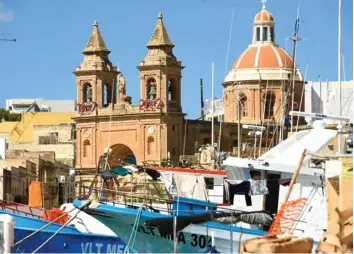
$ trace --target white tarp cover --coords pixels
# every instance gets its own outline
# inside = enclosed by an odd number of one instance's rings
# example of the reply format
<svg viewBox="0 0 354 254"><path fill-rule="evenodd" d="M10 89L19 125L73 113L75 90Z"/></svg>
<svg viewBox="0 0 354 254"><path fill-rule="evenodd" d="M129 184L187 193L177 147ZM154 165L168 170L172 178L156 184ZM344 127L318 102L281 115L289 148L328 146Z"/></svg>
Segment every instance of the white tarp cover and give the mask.
<svg viewBox="0 0 354 254"><path fill-rule="evenodd" d="M173 177L174 174L169 172L164 172L160 171L161 178L160 178L163 183L164 183L166 188L168 192L172 195L176 194L176 189L175 183Z"/></svg>
<svg viewBox="0 0 354 254"><path fill-rule="evenodd" d="M329 142L335 138L337 134L337 130L330 130L326 129L316 128L317 129L306 130L298 132L294 134L287 139L282 142L278 145L262 155L259 159L271 163L273 163L296 166L297 165L303 151L305 149L312 153L317 153L321 151ZM307 155L303 163L304 164L310 159L310 155Z"/></svg>
<svg viewBox="0 0 354 254"><path fill-rule="evenodd" d="M199 176L185 175L177 174L173 176L176 183L178 195L182 197L192 198L195 199L207 201L208 197L206 191L204 176Z"/></svg>

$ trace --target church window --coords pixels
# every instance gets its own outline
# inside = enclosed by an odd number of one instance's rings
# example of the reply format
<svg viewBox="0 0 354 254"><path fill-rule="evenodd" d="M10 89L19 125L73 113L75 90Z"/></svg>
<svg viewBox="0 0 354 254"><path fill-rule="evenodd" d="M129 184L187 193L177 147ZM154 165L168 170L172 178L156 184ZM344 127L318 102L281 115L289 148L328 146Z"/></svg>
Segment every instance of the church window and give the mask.
<svg viewBox="0 0 354 254"><path fill-rule="evenodd" d="M247 117L247 96L245 94L241 93L239 96L240 113L241 117Z"/></svg>
<svg viewBox="0 0 354 254"><path fill-rule="evenodd" d="M271 41L275 42L274 41L274 28L272 27L271 26L270 31Z"/></svg>
<svg viewBox="0 0 354 254"><path fill-rule="evenodd" d="M268 39L268 27L263 27L263 38L262 39L263 41L267 41Z"/></svg>
<svg viewBox="0 0 354 254"><path fill-rule="evenodd" d="M104 84L103 89L103 106L106 107L111 103L112 103L111 98L112 93L111 88L112 87L108 84Z"/></svg>
<svg viewBox="0 0 354 254"><path fill-rule="evenodd" d="M256 40L259 41L260 41L260 27L257 27L256 30L256 38L257 36Z"/></svg>
<svg viewBox="0 0 354 254"><path fill-rule="evenodd" d="M171 78L168 82L168 100L176 100L175 96L174 83L172 79Z"/></svg>
<svg viewBox="0 0 354 254"><path fill-rule="evenodd" d="M92 85L88 83L86 83L83 87L83 103L92 102Z"/></svg>
<svg viewBox="0 0 354 254"><path fill-rule="evenodd" d="M151 137L148 137L147 144L147 154L150 155L153 153L153 149L154 145L155 142L153 137L149 136Z"/></svg>
<svg viewBox="0 0 354 254"><path fill-rule="evenodd" d="M85 140L83 144L83 157L87 158L88 156L88 154L90 146L90 142L89 140Z"/></svg>
<svg viewBox="0 0 354 254"><path fill-rule="evenodd" d="M269 119L273 117L274 115L275 96L273 92L267 92L264 96L264 119Z"/></svg>
<svg viewBox="0 0 354 254"><path fill-rule="evenodd" d="M157 95L156 82L154 78L150 78L149 80L148 78L147 85L147 97L150 99L156 99Z"/></svg>

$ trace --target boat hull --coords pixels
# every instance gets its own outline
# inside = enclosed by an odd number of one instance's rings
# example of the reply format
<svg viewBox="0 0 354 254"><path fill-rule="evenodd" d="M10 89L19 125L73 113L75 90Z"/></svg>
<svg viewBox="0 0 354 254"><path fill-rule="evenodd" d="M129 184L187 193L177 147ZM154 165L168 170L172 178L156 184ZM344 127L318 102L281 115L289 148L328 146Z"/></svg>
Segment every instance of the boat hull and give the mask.
<svg viewBox="0 0 354 254"><path fill-rule="evenodd" d="M131 243L130 247L134 252L141 253L174 253L174 244L172 232L166 236L162 237L157 228L144 225L146 220L156 218L165 218L172 217L167 215L142 211L140 217L135 237L132 233L136 219L138 215L138 210L132 209L115 207L102 204L95 209L98 213L90 214L107 226L121 238L126 244ZM249 239L265 234L266 232L258 230L244 229L237 227L232 227L213 222L200 225L192 224L185 228L178 234L177 241L177 251L180 253L201 253L205 251L214 244L216 250L222 253L228 253L238 251L240 242Z"/></svg>
<svg viewBox="0 0 354 254"><path fill-rule="evenodd" d="M125 244L117 237L110 237L94 235L73 234L67 233L59 233L36 253L124 253ZM31 253L35 250L50 237L52 236L55 231L43 231L34 235L17 246L12 248L12 253ZM15 243L35 231L31 230L20 228L15 228Z"/></svg>
<svg viewBox="0 0 354 254"><path fill-rule="evenodd" d="M123 253L126 245L124 243L119 237L113 236L109 236L98 234L94 234L82 233L75 228L66 226L47 243L39 249L37 253ZM38 229L49 223L50 222L9 212L0 211L0 214L7 214L13 217L15 221L14 238L15 243L23 239ZM51 236L63 226L60 224L53 223L43 230L40 231L12 248L12 253L31 253L34 251Z"/></svg>

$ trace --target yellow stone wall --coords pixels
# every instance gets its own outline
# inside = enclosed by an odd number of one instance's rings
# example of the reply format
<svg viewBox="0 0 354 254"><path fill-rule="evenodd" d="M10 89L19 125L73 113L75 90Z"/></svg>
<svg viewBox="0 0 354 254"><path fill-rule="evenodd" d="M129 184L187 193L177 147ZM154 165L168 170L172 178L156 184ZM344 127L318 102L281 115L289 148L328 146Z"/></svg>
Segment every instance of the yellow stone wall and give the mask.
<svg viewBox="0 0 354 254"><path fill-rule="evenodd" d="M35 142L34 131L34 126L47 125L59 125L65 123L75 123L71 118L76 116L76 112L27 112L22 115L22 118L20 122L8 122L0 123L0 135L4 135L9 134L9 138L8 142L11 144L26 143L31 143Z"/></svg>

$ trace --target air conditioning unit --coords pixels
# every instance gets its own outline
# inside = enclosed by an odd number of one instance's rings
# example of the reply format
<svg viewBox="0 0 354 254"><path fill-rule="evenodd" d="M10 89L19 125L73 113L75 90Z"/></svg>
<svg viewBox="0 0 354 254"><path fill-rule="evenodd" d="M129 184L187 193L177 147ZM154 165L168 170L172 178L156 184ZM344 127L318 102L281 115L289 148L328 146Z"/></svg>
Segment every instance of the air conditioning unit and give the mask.
<svg viewBox="0 0 354 254"><path fill-rule="evenodd" d="M60 183L65 183L66 181L66 176L60 176Z"/></svg>

